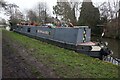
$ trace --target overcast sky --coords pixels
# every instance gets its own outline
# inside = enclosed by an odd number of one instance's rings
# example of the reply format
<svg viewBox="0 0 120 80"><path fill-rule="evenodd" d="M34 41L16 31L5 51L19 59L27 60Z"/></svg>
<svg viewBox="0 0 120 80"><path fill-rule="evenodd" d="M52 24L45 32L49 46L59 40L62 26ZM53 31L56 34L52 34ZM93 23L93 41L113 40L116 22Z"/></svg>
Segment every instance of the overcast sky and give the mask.
<svg viewBox="0 0 120 80"><path fill-rule="evenodd" d="M5 0L6 1L10 3L14 3L19 6L22 11L24 11L24 9L26 9L33 8L37 3L38 2L47 2L48 7L49 5L50 10L52 10L52 6L56 5L57 0ZM94 2L104 2L109 0L91 0ZM73 1L81 1L82 2L84 0L72 0ZM64 0L62 0L62 1L66 1ZM59 2L60 0L58 0ZM71 1L69 0L67 0L69 1ZM111 1L112 1L113 0L111 0Z"/></svg>
<svg viewBox="0 0 120 80"><path fill-rule="evenodd" d="M40 2L46 2L48 6L49 10L49 12L52 16L52 9L53 11L52 7L55 5L56 5L57 0L4 0L9 3L13 3L19 6L21 12L24 13L25 11L26 10L32 8L34 8L37 3ZM92 0L93 3L100 3L110 1L114 1L112 0ZM75 1L81 1L81 2L84 0L72 0ZM1 16L0 14L0 17L3 17L3 15ZM64 1L66 0L61 0ZM71 0L67 0L69 1Z"/></svg>
<svg viewBox="0 0 120 80"><path fill-rule="evenodd" d="M34 8L37 3L40 2L46 2L48 6L50 14L52 14L52 6L56 5L57 0L4 0L10 3L14 3L19 6L20 10L23 12L27 9Z"/></svg>

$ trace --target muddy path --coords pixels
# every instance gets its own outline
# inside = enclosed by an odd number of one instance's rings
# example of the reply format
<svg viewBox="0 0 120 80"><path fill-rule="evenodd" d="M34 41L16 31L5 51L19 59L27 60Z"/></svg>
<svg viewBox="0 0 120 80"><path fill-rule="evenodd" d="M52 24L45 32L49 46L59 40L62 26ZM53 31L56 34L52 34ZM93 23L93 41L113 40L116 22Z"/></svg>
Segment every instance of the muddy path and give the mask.
<svg viewBox="0 0 120 80"><path fill-rule="evenodd" d="M2 78L58 78L58 77L54 72L53 70L52 70L48 67L44 65L31 55L32 54L30 50L29 52L28 50L24 48L25 47L15 42L11 42L13 41L9 39L9 41L7 37L8 36L3 35L2 40Z"/></svg>
<svg viewBox="0 0 120 80"><path fill-rule="evenodd" d="M18 53L16 49L16 52L14 49L16 48L13 48L9 43L9 41L8 43L4 37L3 39L3 40L2 44L3 42L2 47L2 77L5 78L32 78L36 77L32 74L31 70L32 71L30 67L31 66L29 66L26 64L25 63L24 58L21 58L23 57L19 55L19 51Z"/></svg>

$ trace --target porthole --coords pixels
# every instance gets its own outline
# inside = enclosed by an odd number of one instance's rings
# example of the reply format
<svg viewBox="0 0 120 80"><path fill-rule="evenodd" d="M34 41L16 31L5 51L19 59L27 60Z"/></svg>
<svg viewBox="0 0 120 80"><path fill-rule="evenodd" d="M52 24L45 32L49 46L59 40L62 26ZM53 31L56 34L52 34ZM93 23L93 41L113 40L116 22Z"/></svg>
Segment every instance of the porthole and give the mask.
<svg viewBox="0 0 120 80"><path fill-rule="evenodd" d="M31 28L28 28L27 32L30 32L31 30Z"/></svg>

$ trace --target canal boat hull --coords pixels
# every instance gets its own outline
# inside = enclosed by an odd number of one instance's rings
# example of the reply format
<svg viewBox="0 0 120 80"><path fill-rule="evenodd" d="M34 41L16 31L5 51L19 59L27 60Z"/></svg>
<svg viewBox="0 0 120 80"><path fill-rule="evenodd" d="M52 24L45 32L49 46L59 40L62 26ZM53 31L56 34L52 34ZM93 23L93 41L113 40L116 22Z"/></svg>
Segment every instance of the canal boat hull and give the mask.
<svg viewBox="0 0 120 80"><path fill-rule="evenodd" d="M96 43L90 41L91 39L91 29L88 27L84 26L80 26L76 28L69 28L71 27L64 28L62 27L58 28L54 28L43 26L16 26L12 29L16 32L26 35L30 37L32 37L36 39L39 39L46 42L56 45L60 47L66 48L71 50L75 50L74 51L88 55L92 57L103 59L102 58L103 55L101 53L102 47L97 45Z"/></svg>

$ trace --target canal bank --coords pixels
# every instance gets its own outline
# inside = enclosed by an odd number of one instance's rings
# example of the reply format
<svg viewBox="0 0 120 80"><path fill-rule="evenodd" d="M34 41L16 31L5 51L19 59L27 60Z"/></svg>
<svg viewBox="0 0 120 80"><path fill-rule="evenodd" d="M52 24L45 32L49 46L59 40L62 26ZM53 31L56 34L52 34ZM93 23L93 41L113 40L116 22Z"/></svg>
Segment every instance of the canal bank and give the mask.
<svg viewBox="0 0 120 80"><path fill-rule="evenodd" d="M50 70L58 76L56 77L67 78L117 78L119 77L118 72L118 70L119 66L114 65L110 63L104 62L97 59L95 59L85 55L77 53L73 51L68 50L55 46L42 42L38 40L33 39L19 34L13 32L3 31L3 36L7 38L6 39L17 45L19 48L16 49L14 46L13 48L17 50L18 49L22 51L23 51L23 55L24 53L25 55L24 51L20 49L22 48L21 47L25 50L27 50L27 55L30 56L31 56L37 59L37 62L39 62L46 66L46 70ZM31 65L35 68L37 68L38 67L33 65L33 64L29 64ZM40 67L39 69L41 71L42 71ZM45 74L44 72L43 74ZM50 74L49 72L48 74Z"/></svg>

